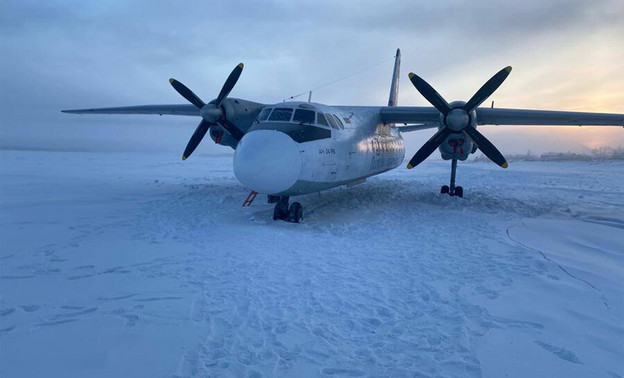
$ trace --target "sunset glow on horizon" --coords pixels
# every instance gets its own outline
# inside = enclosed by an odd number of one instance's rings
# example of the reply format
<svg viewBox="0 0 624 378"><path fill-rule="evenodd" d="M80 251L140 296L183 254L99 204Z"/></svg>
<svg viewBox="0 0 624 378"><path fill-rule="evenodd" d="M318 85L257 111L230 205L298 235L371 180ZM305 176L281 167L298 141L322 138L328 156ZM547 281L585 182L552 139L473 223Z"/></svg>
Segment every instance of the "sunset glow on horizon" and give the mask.
<svg viewBox="0 0 624 378"><path fill-rule="evenodd" d="M514 68L510 76L483 106L495 100L495 107L616 113L624 114L624 2L620 0L582 2L529 0L521 3L514 1L456 0L419 4L401 1L334 2L329 0L297 5L282 1L246 2L240 6L191 2L193 6L170 9L164 4L147 7L123 3L104 4L87 0L79 7L60 1L45 3L11 0L3 2L0 14L0 56L8 57L0 67L0 84L2 107L0 131L3 145L48 143L54 141L81 146L95 134L108 137L111 122L125 122L134 126L118 130L122 139L147 148L161 147L167 138L183 139L178 126L186 123L179 119L127 118L121 121L99 118L99 126L84 127L83 119L60 114L59 109L170 103L181 102L167 81L172 75L200 89L201 96L213 96L234 63L245 62L245 72L232 95L263 103L277 103L294 94L302 93L342 77L348 78L314 91L312 101L333 105L386 105L395 48L401 48L402 57L399 105L430 106L408 81L407 73L416 72L433 85L447 100L467 100L496 72L509 64ZM503 150L578 150L604 145L614 147L624 145L624 129L611 127L573 128L485 127ZM431 136L427 130L405 134L408 148L417 147ZM214 11L221 15L218 19L190 21ZM221 38L209 39L215 30L222 30ZM361 70L380 61L386 62L372 69ZM204 146L217 153L222 147Z"/></svg>

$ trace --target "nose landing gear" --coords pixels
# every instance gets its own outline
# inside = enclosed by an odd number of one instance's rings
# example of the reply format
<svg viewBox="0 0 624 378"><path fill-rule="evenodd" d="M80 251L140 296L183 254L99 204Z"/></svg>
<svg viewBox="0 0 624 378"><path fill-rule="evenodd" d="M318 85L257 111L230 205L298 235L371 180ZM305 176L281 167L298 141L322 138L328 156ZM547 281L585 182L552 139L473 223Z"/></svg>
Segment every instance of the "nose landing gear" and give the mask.
<svg viewBox="0 0 624 378"><path fill-rule="evenodd" d="M454 196L463 197L463 188L460 186L455 187L455 182L457 166L457 159L452 159L451 173L450 186L445 185L441 187L441 194L449 194L450 196Z"/></svg>
<svg viewBox="0 0 624 378"><path fill-rule="evenodd" d="M298 202L294 202L289 206L289 196L280 196L275 206L274 210L273 219L276 220L282 220L291 222L298 223L303 219L303 210L301 204Z"/></svg>

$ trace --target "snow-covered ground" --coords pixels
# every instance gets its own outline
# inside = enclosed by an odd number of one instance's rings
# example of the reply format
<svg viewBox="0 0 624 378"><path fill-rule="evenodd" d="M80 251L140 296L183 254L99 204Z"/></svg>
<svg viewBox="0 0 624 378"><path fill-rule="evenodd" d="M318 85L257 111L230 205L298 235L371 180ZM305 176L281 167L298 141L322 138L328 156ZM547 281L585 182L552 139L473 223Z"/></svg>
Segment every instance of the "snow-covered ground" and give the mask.
<svg viewBox="0 0 624 378"><path fill-rule="evenodd" d="M438 194L439 186L448 182L449 162L428 161L410 172L403 167L351 188L341 188L300 198L305 210L304 224L272 221L272 206L259 197L251 208L240 207L248 192L235 180L228 157L195 156L183 163L176 154L4 151L0 151L0 377L155 377L218 376L247 377L369 376L380 377L624 377L624 162L518 162L505 171L490 163L459 164L458 179L467 197L460 199Z"/></svg>

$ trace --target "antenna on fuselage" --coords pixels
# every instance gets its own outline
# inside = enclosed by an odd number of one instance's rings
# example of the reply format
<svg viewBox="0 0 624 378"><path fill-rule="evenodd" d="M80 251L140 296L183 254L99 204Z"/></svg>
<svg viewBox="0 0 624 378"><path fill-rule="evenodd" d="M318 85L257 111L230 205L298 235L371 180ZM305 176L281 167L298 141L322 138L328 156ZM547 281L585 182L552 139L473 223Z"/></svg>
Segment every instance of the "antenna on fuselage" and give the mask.
<svg viewBox="0 0 624 378"><path fill-rule="evenodd" d="M312 95L312 91L309 91L308 102L309 104L311 101Z"/></svg>

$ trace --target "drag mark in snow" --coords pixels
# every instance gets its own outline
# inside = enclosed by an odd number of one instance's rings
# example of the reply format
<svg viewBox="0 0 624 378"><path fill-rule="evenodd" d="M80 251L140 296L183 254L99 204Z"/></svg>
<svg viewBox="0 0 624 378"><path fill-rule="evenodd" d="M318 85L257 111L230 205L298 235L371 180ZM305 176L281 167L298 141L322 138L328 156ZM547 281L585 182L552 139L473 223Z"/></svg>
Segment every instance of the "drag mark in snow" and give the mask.
<svg viewBox="0 0 624 378"><path fill-rule="evenodd" d="M141 299L134 299L134 301L139 302L150 302L155 301L174 300L178 300L183 299L182 297L170 296L166 296L164 297L152 297Z"/></svg>
<svg viewBox="0 0 624 378"><path fill-rule="evenodd" d="M137 295L139 294L127 294L129 295L124 295L113 297L98 297L97 300L102 301L116 301L126 299L128 299Z"/></svg>
<svg viewBox="0 0 624 378"><path fill-rule="evenodd" d="M584 219L583 220L587 222L592 223L608 226L617 228L624 229L624 221L620 219L616 218L606 217L591 216Z"/></svg>
<svg viewBox="0 0 624 378"><path fill-rule="evenodd" d="M582 365L582 363L574 353L564 348L559 347L546 343L539 341L534 341L534 343L541 347L545 350L550 352L562 359L569 362Z"/></svg>
<svg viewBox="0 0 624 378"><path fill-rule="evenodd" d="M326 375L335 375L342 376L355 377L359 377L365 375L365 373L361 371L357 370L353 370L337 368L326 368L321 370L321 372Z"/></svg>
<svg viewBox="0 0 624 378"><path fill-rule="evenodd" d="M65 319L63 320L53 321L40 323L35 326L40 327L46 327L55 326L66 323L74 322L78 320L79 319Z"/></svg>

